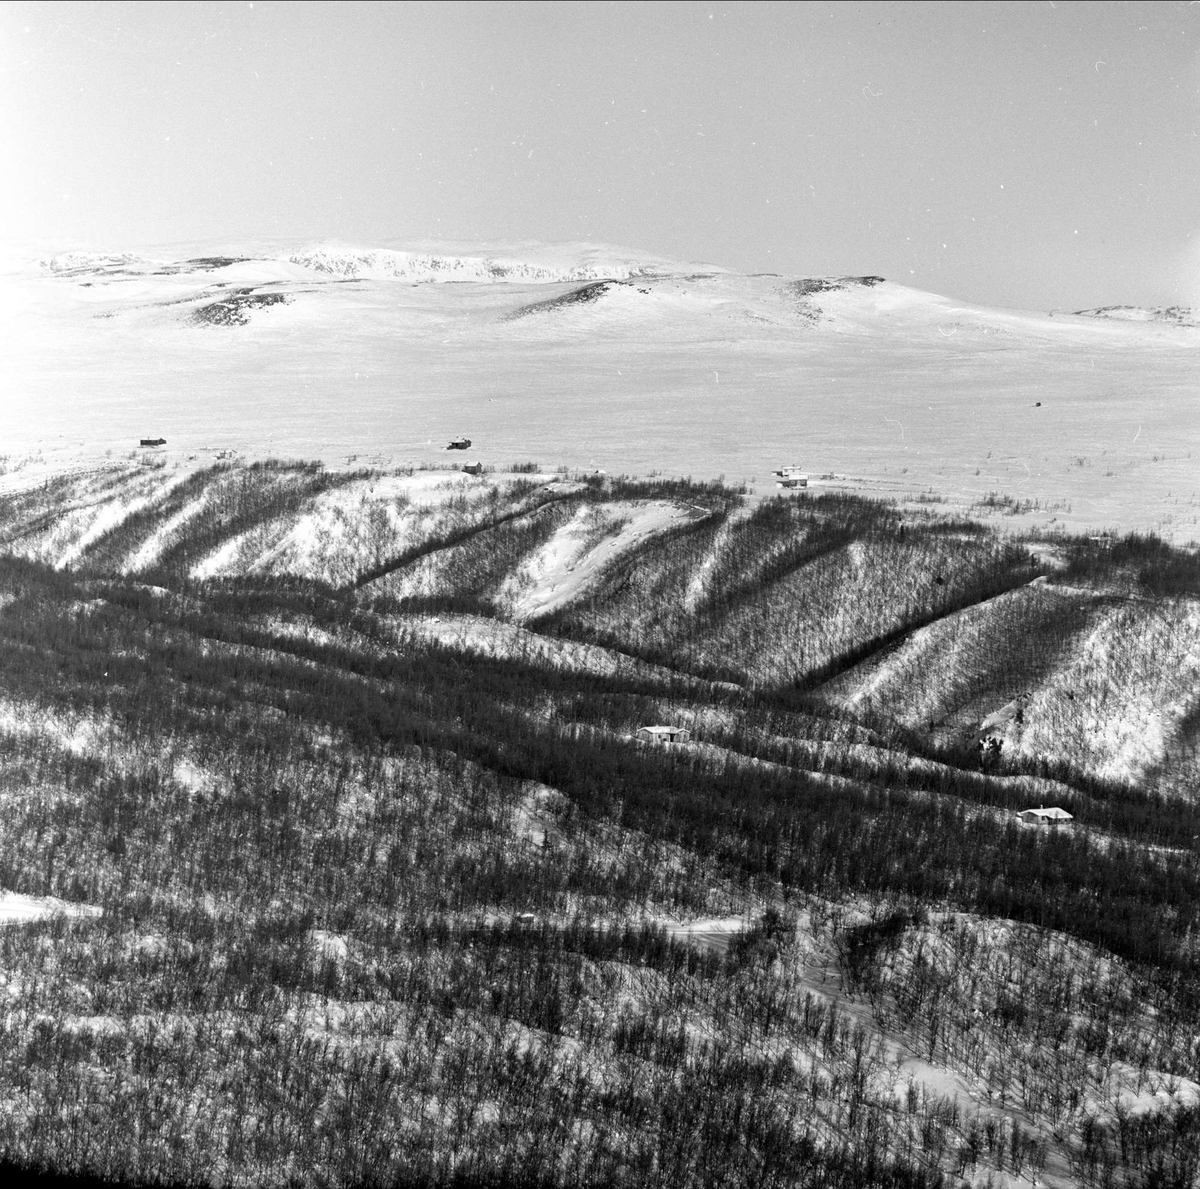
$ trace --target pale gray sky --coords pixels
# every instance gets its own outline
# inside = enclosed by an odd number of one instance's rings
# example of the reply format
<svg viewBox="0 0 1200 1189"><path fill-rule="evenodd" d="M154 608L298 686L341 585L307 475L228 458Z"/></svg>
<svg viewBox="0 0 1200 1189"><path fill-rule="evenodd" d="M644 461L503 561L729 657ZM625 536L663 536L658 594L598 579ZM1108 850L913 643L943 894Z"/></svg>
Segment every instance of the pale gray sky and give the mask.
<svg viewBox="0 0 1200 1189"><path fill-rule="evenodd" d="M255 3L10 3L0 6L0 151L5 159L4 235L44 247L131 248L182 240L221 244L267 237L339 240L366 245L408 238L603 241L750 271L869 273L983 303L1043 308L1200 299L1200 3L749 4Z"/></svg>

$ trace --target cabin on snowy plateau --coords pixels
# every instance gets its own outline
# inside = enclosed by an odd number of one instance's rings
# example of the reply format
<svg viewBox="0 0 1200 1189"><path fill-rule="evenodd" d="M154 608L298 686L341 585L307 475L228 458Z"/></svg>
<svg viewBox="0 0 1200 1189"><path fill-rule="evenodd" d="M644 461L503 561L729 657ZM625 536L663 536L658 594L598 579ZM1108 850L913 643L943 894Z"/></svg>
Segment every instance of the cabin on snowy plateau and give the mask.
<svg viewBox="0 0 1200 1189"><path fill-rule="evenodd" d="M784 466L772 472L779 480L778 486L789 488L808 487L808 476L800 466Z"/></svg>

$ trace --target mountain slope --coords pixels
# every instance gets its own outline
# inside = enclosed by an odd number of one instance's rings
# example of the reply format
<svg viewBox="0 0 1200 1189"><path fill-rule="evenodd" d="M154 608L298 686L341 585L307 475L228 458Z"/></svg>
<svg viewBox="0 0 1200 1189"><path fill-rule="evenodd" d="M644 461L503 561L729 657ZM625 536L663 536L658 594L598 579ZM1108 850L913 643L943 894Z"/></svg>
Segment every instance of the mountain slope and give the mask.
<svg viewBox="0 0 1200 1189"><path fill-rule="evenodd" d="M888 1189L1036 1175L1044 1185L1188 1183L1200 1161L1200 1087L1194 1079L1200 920L1195 675L1200 655L1200 568L1194 555L1148 538L1031 540L856 498L806 492L755 503L719 484L555 474L354 469L225 461L121 462L50 478L31 465L8 472L0 499L0 900L12 910L0 933L6 1011L0 1064L0 1159L133 1181L584 1186L796 1185ZM1015 812L1043 803L1070 810L1070 827L1027 826ZM689 728L686 743L652 744L637 729L658 722Z"/></svg>
<svg viewBox="0 0 1200 1189"><path fill-rule="evenodd" d="M891 507L844 496L810 495L753 502L717 486L527 473L472 474L461 471L329 470L313 465L114 463L46 479L37 467L4 475L7 494L0 495L0 539L10 555L87 575L114 575L164 587L212 580L310 584L409 615L419 636L430 639L427 614L473 615L519 625L533 633L463 631L462 641L490 639L483 650L498 655L511 648L548 657L564 645L607 666L606 655L704 682L719 681L749 690L804 690L830 712L851 717L886 734L901 731L951 753L1000 755L1006 765L1059 765L1081 775L1187 794L1198 774L1195 734L1200 707L1200 588L1194 554L1136 538L1117 545L1063 537L1052 547L930 515L901 522Z"/></svg>

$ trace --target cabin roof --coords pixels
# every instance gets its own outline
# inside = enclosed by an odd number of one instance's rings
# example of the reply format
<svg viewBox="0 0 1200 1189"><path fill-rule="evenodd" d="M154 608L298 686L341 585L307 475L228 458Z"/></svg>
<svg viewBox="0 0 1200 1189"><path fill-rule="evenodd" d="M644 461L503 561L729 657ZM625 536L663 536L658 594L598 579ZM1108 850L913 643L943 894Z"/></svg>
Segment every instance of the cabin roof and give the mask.
<svg viewBox="0 0 1200 1189"><path fill-rule="evenodd" d="M1021 811L1021 816L1029 815L1047 820L1058 821L1073 821L1073 815L1059 807L1044 808L1028 809Z"/></svg>

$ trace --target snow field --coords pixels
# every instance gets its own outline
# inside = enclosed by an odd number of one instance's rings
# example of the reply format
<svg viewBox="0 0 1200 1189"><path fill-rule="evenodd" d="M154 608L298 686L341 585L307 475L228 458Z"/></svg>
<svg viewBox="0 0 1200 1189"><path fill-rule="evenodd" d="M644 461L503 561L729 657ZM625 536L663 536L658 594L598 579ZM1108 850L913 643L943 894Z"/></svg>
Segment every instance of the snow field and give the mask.
<svg viewBox="0 0 1200 1189"><path fill-rule="evenodd" d="M745 277L594 246L547 250L530 245L416 254L319 246L266 253L219 268L78 260L55 271L32 270L9 279L22 320L9 367L11 393L0 427L15 451L128 449L149 423L185 452L208 445L214 428L248 454L336 459L367 451L404 462L434 461L448 437L467 430L489 459L523 457L639 474L657 470L748 479L790 460L883 492L936 492L961 510L993 491L1031 508L1024 525L1156 529L1177 542L1200 537L1199 438L1192 407L1196 328L1155 322L990 310L885 283L825 285L803 296L789 278ZM222 292L216 284L266 285L293 300L255 313L246 326L196 328L186 323L192 305ZM615 279L597 299L512 319L514 311L563 296L592 277ZM174 379L167 394L147 360L155 357ZM457 284L423 284L432 278L460 278Z"/></svg>

